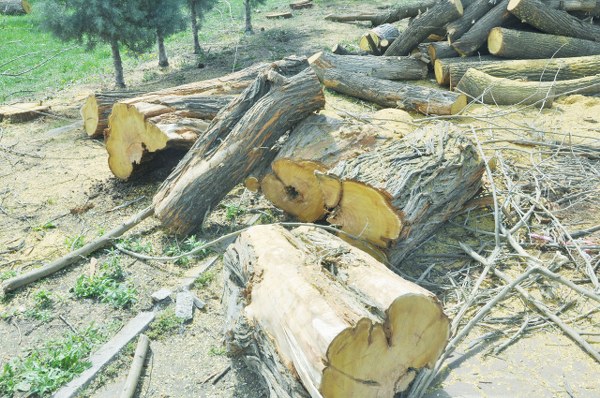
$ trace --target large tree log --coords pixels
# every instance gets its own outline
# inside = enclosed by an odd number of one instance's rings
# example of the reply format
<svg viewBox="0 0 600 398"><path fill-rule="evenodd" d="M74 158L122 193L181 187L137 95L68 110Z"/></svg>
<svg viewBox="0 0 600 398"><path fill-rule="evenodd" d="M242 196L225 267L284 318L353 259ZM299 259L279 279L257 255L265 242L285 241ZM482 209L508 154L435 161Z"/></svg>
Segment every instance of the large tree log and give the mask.
<svg viewBox="0 0 600 398"><path fill-rule="evenodd" d="M545 34L532 32L512 30L503 28L493 28L488 37L488 48L491 54L505 58L518 59L569 57L574 57L600 54L600 43L593 41L574 38L570 37Z"/></svg>
<svg viewBox="0 0 600 398"><path fill-rule="evenodd" d="M434 69L437 82L442 85L449 85L453 88L470 67L497 77L524 78L533 81L547 81L576 79L596 75L600 69L600 55L590 56L565 58L518 60L490 60L486 58L482 61L478 61L478 57L439 59L435 62Z"/></svg>
<svg viewBox="0 0 600 398"><path fill-rule="evenodd" d="M436 59L443 58L451 58L460 56L452 46L446 41L436 41L438 42L427 43L428 53L431 65L433 65Z"/></svg>
<svg viewBox="0 0 600 398"><path fill-rule="evenodd" d="M440 123L416 130L401 140L393 140L372 150L338 163L325 174L317 174L316 180L308 173L297 173L293 185L285 185L280 191L290 201L296 200L297 209L305 208L316 214L316 203L326 203L327 221L350 234L357 236L386 251L391 265L398 265L402 259L432 234L438 226L461 210L462 206L476 194L480 187L483 165L474 146L449 124ZM284 162L280 159L275 176L290 174L304 166L301 162L290 160ZM314 194L321 189L321 196Z"/></svg>
<svg viewBox="0 0 600 398"><path fill-rule="evenodd" d="M306 70L294 76L287 78L278 74L272 70L262 74L235 100L216 117L203 137L198 140L159 189L154 198L155 213L165 227L177 233L184 234L200 227L206 214L237 184L243 181L253 169L262 167L271 162L276 153L276 145L279 138L305 117L324 106L324 97L317 77L311 69Z"/></svg>
<svg viewBox="0 0 600 398"><path fill-rule="evenodd" d="M250 368L262 376L273 397L296 397L309 395L314 398L349 397L392 397L396 393L406 390L419 368L432 366L446 345L449 335L449 322L434 294L399 277L370 256L326 232L306 227L289 232L279 226L256 226L242 234L224 255L224 302L227 308L226 341L231 352L241 354Z"/></svg>
<svg viewBox="0 0 600 398"><path fill-rule="evenodd" d="M7 15L22 15L31 13L31 6L27 0L0 0L0 14Z"/></svg>
<svg viewBox="0 0 600 398"><path fill-rule="evenodd" d="M341 72L357 73L377 78L391 80L415 80L424 79L427 75L428 70L426 64L419 60L411 57L379 57L373 56L337 55L324 52L320 52L309 58L309 63L314 67L322 70L329 69L335 69Z"/></svg>
<svg viewBox="0 0 600 398"><path fill-rule="evenodd" d="M444 0L431 8L414 20L388 48L383 55L390 56L406 55L432 33L441 28L447 23L456 19L463 15L463 10L461 0Z"/></svg>
<svg viewBox="0 0 600 398"><path fill-rule="evenodd" d="M45 115L50 111L50 106L44 105L40 102L22 103L16 103L0 106L0 121L8 121L12 123L19 123L26 122Z"/></svg>
<svg viewBox="0 0 600 398"><path fill-rule="evenodd" d="M102 92L89 95L82 106L80 112L83 122L84 129L90 138L104 137L104 131L108 126L108 117L115 102L143 94L142 92L125 91L120 92Z"/></svg>
<svg viewBox="0 0 600 398"><path fill-rule="evenodd" d="M380 55L389 45L394 40L399 36L399 31L394 25L388 24L382 24L370 30L364 34L359 43L359 48L371 54Z"/></svg>
<svg viewBox="0 0 600 398"><path fill-rule="evenodd" d="M569 14L565 11L557 10L548 7L548 5L537 0L510 0L507 9L513 14L521 20L544 32L559 35L566 36L595 41L600 41L600 27L583 21Z"/></svg>
<svg viewBox="0 0 600 398"><path fill-rule="evenodd" d="M554 98L559 95L572 94L583 94L594 95L600 93L600 74L577 79L542 82L527 82L495 77L474 69L469 69L461 79L456 88L473 98L476 98L483 103L500 105L527 104L534 104L546 107L550 107Z"/></svg>
<svg viewBox="0 0 600 398"><path fill-rule="evenodd" d="M496 5L495 7L482 17L464 34L457 40L452 43L452 47L462 56L468 56L476 52L486 41L490 30L505 23L512 16L506 9L509 0L503 0Z"/></svg>
<svg viewBox="0 0 600 398"><path fill-rule="evenodd" d="M371 22L373 26L377 26L387 23L392 23L410 17L414 17L424 12L429 8L435 5L440 0L422 0L424 1L415 2L408 4L404 4L394 7L388 11L380 13L368 13L346 14L330 14L325 17L326 20L337 22L344 22L367 21Z"/></svg>
<svg viewBox="0 0 600 398"><path fill-rule="evenodd" d="M495 3L489 0L477 0L472 4L464 9L463 16L455 20L450 22L446 25L446 29L449 42L453 42L460 38L464 34L471 29L472 26L481 18L485 15L494 7Z"/></svg>
<svg viewBox="0 0 600 398"><path fill-rule="evenodd" d="M356 73L340 71L336 69L324 68L316 62L311 64L322 82L326 87L338 92L373 102L385 107L399 107L406 110L419 112L425 114L433 114L446 115L455 114L466 106L466 98L456 93L381 79L371 77Z"/></svg>

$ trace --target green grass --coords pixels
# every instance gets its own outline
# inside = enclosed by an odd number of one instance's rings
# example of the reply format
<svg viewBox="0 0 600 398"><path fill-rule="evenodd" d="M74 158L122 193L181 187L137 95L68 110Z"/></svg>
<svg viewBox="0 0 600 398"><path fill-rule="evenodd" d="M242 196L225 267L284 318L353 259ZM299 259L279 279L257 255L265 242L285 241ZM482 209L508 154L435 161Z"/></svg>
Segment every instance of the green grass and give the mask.
<svg viewBox="0 0 600 398"><path fill-rule="evenodd" d="M36 292L33 297L34 299L34 303L32 307L25 310L23 314L28 318L38 320L43 322L47 322L53 319L53 314L52 310L54 306L54 299L51 292L41 289Z"/></svg>
<svg viewBox="0 0 600 398"><path fill-rule="evenodd" d="M76 250L84 246L85 242L85 238L82 234L77 236L67 236L65 239L65 244L67 248L71 251Z"/></svg>
<svg viewBox="0 0 600 398"><path fill-rule="evenodd" d="M151 323L148 330L147 335L151 340L157 340L165 337L174 333L179 330L183 327L183 321L176 317L174 310L172 308L168 308L157 315L155 320Z"/></svg>
<svg viewBox="0 0 600 398"><path fill-rule="evenodd" d="M16 271L11 270L7 270L7 271L0 272L0 282L7 280L16 276L18 276L17 275Z"/></svg>
<svg viewBox="0 0 600 398"><path fill-rule="evenodd" d="M137 290L124 281L125 275L120 263L120 256L113 253L104 262L101 266L99 273L92 276L82 275L76 280L76 284L71 290L76 298L92 298L104 303L108 303L115 308L127 308L134 304L137 300Z"/></svg>
<svg viewBox="0 0 600 398"><path fill-rule="evenodd" d="M198 288L203 288L211 284L214 279L215 279L217 275L216 271L207 271L202 274L194 283L195 287Z"/></svg>
<svg viewBox="0 0 600 398"><path fill-rule="evenodd" d="M19 396L47 396L88 368L91 364L86 359L94 348L104 340L104 336L96 329L91 326L79 333L71 333L59 339L47 341L43 346L35 348L27 355L13 359L3 364L0 370L0 396L6 397Z"/></svg>
<svg viewBox="0 0 600 398"><path fill-rule="evenodd" d="M206 244L206 242L202 240L198 240L194 234L182 241L176 239L172 242L168 244L164 251L164 255L169 256L177 256L189 252ZM188 255L179 259L175 260L175 264L179 265L183 267L189 267L190 265L191 259ZM209 248L200 251L194 255L194 257L203 258L211 252Z"/></svg>

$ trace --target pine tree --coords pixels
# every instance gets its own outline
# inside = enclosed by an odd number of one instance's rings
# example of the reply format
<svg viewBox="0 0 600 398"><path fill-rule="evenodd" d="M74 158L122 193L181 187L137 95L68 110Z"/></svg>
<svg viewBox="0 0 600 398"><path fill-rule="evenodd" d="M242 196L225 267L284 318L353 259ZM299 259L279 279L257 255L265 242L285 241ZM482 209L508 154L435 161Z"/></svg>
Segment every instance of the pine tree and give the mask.
<svg viewBox="0 0 600 398"><path fill-rule="evenodd" d="M185 0L140 0L140 6L142 11L145 16L143 23L151 30L155 31L158 49L159 59L159 67L167 67L169 64L164 45L164 39L169 36L185 29L185 18L182 11Z"/></svg>
<svg viewBox="0 0 600 398"><path fill-rule="evenodd" d="M210 11L219 0L188 0L188 5L190 12L192 31L194 43L194 54L201 54L202 50L199 43L198 33L200 28L206 12Z"/></svg>
<svg viewBox="0 0 600 398"><path fill-rule="evenodd" d="M266 0L244 0L245 16L245 33L248 34L252 34L253 30L251 22L251 17L252 7L257 5L258 4L264 4Z"/></svg>
<svg viewBox="0 0 600 398"><path fill-rule="evenodd" d="M115 72L115 82L118 87L124 88L123 68L120 53L120 46L124 46L135 52L141 52L149 48L154 43L155 31L150 30L144 22L145 16L139 0L118 0L114 1L98 0L47 0L38 5L41 27L49 31L62 41L74 41L85 44L89 49L93 48L99 43L109 44L111 48Z"/></svg>

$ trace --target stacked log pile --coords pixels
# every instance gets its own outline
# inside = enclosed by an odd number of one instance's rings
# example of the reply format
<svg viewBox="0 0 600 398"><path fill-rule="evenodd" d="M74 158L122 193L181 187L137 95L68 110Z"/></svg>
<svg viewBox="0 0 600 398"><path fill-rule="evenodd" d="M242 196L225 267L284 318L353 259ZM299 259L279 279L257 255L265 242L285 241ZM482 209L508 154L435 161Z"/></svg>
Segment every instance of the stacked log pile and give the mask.
<svg viewBox="0 0 600 398"><path fill-rule="evenodd" d="M530 104L550 107L554 98L561 95L576 93L592 95L600 93L600 26L595 24L595 17L600 16L600 4L594 0L550 1L530 0L468 0L442 0L420 3L419 8L399 7L377 14L331 15L325 18L337 22L358 21L369 21L375 26L361 39L360 48L368 53L385 57L412 56L429 62L438 83L455 91L464 93L472 100L496 105ZM396 34L397 38L390 40L395 29L394 21L411 17L408 26ZM346 86L342 82L334 81L329 85ZM340 91L353 94L344 86Z"/></svg>

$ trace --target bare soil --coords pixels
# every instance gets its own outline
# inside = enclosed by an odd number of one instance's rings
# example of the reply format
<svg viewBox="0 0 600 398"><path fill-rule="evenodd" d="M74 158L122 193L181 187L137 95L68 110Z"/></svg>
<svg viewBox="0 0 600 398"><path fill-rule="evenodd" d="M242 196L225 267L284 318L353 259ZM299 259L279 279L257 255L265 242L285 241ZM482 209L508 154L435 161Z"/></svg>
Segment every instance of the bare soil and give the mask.
<svg viewBox="0 0 600 398"><path fill-rule="evenodd" d="M0 272L13 271L20 273L35 268L70 251L66 241L82 235L87 243L150 204L154 192L170 171L164 167L132 182L120 182L111 175L102 141L89 140L78 123L78 110L84 97L99 87L82 86L51 99L52 114L24 124L0 124ZM600 98L572 96L557 101L551 110L473 105L466 113L471 117L458 120L469 136L476 134L490 158L500 154L519 182L532 181L533 170L540 170L545 199L568 230L579 230L600 224L600 164L598 160L600 129ZM527 306L515 295L501 305L477 327L451 359L448 369L430 392L429 397L520 396L595 397L600 389L600 366L550 323L533 330L498 355L490 355L487 349L511 336L500 333L473 346L479 336L520 326L514 315L527 312ZM0 364L46 341L70 331L67 322L79 329L94 323L110 336L140 311L153 307L149 296L159 288L176 286L186 268L170 262L141 261L126 257L123 263L128 279L137 289L138 302L130 309L118 310L97 301L76 299L70 291L79 275L87 271L89 259L7 297L0 305ZM256 375L251 375L238 358L226 356L222 345L223 310L220 302L222 282L220 274L208 285L193 290L208 305L195 313L194 321L152 343L152 352L138 393L145 397L263 397L267 393ZM156 81L144 82L144 71L153 70L154 65L142 65L130 74L134 89L153 89L218 76L259 61L272 60L293 54L309 56L338 42L356 43L366 28L363 24L328 24L322 19L327 13L352 9L372 10L372 5L319 2L313 9L297 11L291 20L269 20L255 13L255 36L238 35L235 41L212 46L202 69L195 68L195 58L182 50L172 49L172 68L160 72ZM460 241L475 247L493 247L493 237L473 230L494 231L492 211L489 206L468 212L443 228L403 265L403 274L438 294L449 314L455 314L481 267L470 261L457 246ZM261 222L285 219L284 215L261 198L238 186L195 234L206 241L242 227L255 214L265 215ZM548 282L534 286L536 296L545 298L558 309L566 302L575 302L560 315L569 319L595 308L598 304L580 298L573 292ZM91 397L114 397L123 382L133 353L131 347L82 394ZM376 106L327 92L328 110L343 116L348 123L369 123ZM152 246L152 252L158 255L177 238L163 231L157 221L150 219L128 234ZM49 320L35 320L24 315L39 290L49 291L56 300ZM576 330L592 333L584 337L600 350L600 316L597 311L571 324ZM514 277L523 271L523 263L506 254L502 259L502 268ZM549 221L539 214L530 226L530 233L550 234ZM541 245L531 248L531 253L549 262L555 252ZM596 156L581 156L567 150L572 145L587 145ZM585 236L585 244L592 247L600 245L600 233ZM566 271L572 279L585 279L573 264ZM243 209L237 217L227 217L228 208ZM487 289L504 284L496 279L488 279ZM598 249L587 251L597 267ZM231 367L215 384L208 376L220 374ZM541 147L514 140L542 142L549 146ZM199 266L203 260L195 259L187 267ZM102 258L107 253L98 251L93 257ZM546 289L552 291L550 300L545 295ZM112 209L136 201L116 211ZM526 233L522 241L531 242Z"/></svg>

